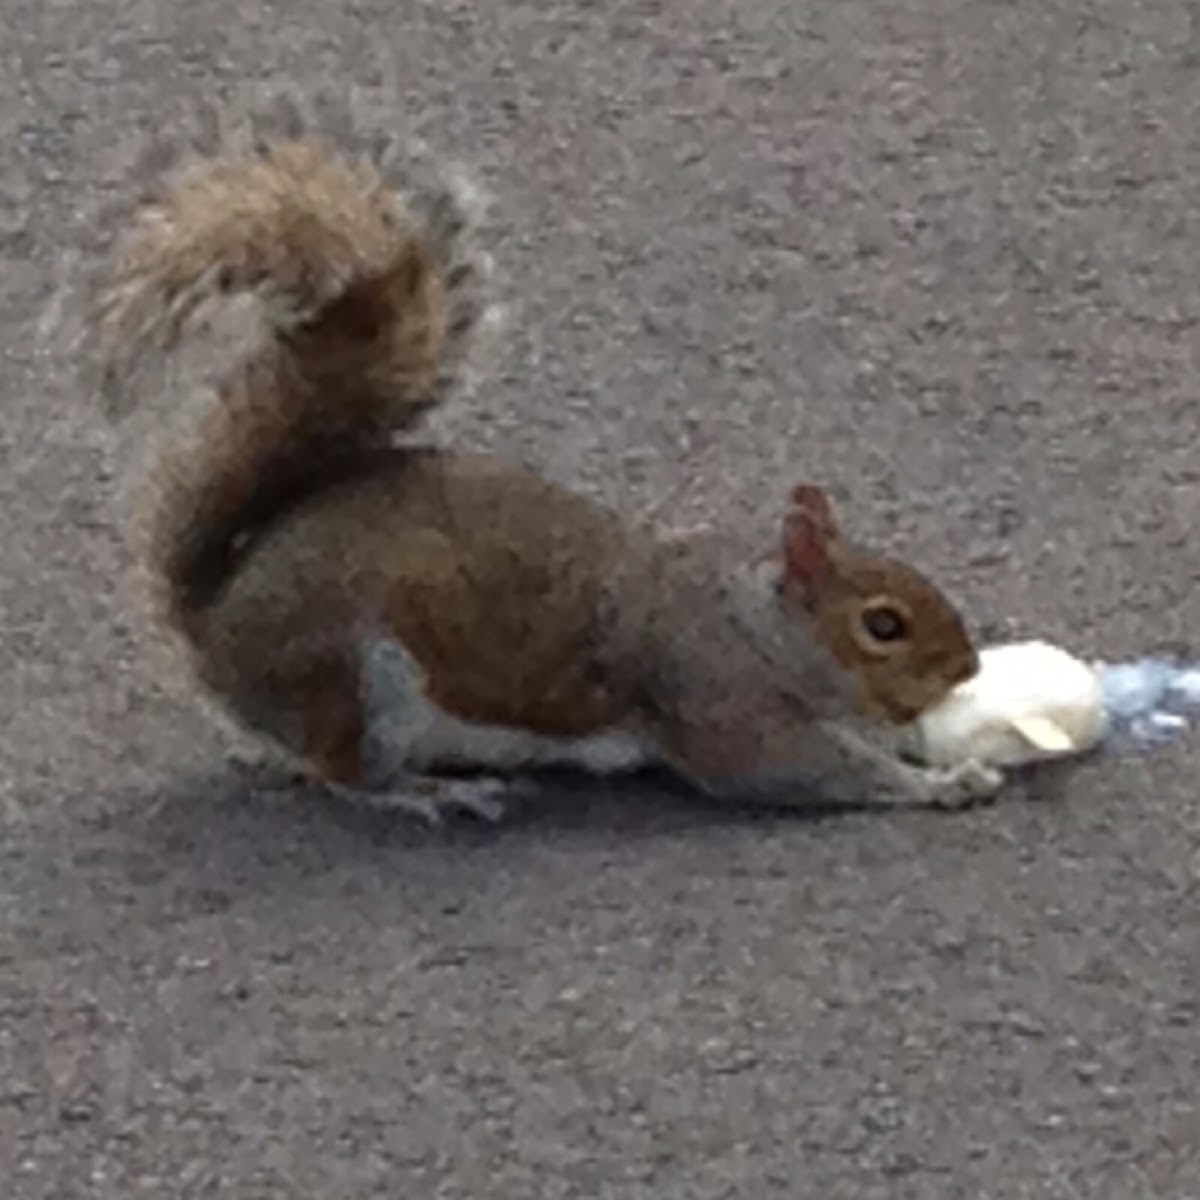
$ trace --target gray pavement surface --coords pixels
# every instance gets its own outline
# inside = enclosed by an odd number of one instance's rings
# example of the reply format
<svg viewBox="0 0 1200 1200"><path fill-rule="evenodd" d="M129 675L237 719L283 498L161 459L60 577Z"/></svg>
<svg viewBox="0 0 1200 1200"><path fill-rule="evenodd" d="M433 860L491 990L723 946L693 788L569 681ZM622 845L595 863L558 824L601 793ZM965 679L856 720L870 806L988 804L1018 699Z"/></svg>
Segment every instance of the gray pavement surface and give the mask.
<svg viewBox="0 0 1200 1200"><path fill-rule="evenodd" d="M559 479L680 524L712 518L763 531L783 489L801 477L828 482L856 530L914 557L947 585L982 636L1045 635L1090 655L1185 647L1200 641L1200 407L1200 21L1190 0L899 0L321 1L1 0L0 49L0 1192L10 1200L357 1197L876 1200L1193 1200L1200 1195L1200 820L1197 740L1143 760L1093 761L1022 786L982 813L772 819L703 808L647 783L620 790L565 782L502 830L459 825L442 834L246 781L226 766L203 716L164 700L142 675L116 589L119 555L93 417L67 371L33 336L51 285L127 132L169 122L189 98L248 79L370 82L394 68L397 113L479 171L500 201L502 283L520 318L490 385L437 431L538 464Z"/></svg>

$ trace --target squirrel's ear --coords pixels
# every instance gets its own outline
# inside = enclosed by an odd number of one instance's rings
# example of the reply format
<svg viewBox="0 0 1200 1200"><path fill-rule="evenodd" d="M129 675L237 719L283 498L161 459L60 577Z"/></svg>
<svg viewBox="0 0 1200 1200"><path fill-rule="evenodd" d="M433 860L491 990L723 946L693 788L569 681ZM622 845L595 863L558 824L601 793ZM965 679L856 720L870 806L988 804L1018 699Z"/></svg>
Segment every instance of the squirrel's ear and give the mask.
<svg viewBox="0 0 1200 1200"><path fill-rule="evenodd" d="M830 543L837 538L836 524L826 492L813 485L798 485L791 493L792 506L785 517L782 548L784 568L783 584L786 588L798 590L807 597L828 567Z"/></svg>
<svg viewBox="0 0 1200 1200"><path fill-rule="evenodd" d="M790 497L792 508L807 515L817 526L823 530L827 539L834 539L837 535L836 523L828 495L822 488L811 484L799 484L793 488Z"/></svg>

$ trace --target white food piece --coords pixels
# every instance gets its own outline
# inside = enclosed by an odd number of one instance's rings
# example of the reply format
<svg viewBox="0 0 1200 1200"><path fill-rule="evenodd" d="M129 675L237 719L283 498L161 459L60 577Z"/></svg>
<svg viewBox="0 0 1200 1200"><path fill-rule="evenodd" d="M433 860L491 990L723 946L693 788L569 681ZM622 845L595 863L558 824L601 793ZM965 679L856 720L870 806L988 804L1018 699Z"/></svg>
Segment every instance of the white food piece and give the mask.
<svg viewBox="0 0 1200 1200"><path fill-rule="evenodd" d="M980 651L980 668L976 675L957 687L944 701L921 716L906 732L906 749L930 766L950 766L972 758L991 766L1014 766L1082 753L1099 743L1106 729L1104 695L1097 670L1067 652L1040 640L988 647Z"/></svg>

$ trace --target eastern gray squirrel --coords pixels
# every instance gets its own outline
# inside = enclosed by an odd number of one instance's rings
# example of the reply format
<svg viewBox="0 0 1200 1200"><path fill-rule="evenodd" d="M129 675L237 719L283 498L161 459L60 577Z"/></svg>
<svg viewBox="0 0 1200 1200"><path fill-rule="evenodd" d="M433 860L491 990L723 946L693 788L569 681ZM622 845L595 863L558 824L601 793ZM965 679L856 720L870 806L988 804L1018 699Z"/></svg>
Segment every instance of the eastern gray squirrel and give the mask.
<svg viewBox="0 0 1200 1200"><path fill-rule="evenodd" d="M671 538L502 460L404 440L429 410L451 396L488 307L476 227L462 187L401 172L398 185L384 177L385 143L369 159L305 130L264 142L249 124L211 156L194 161L131 217L92 314L108 397L128 402L146 362L173 360L210 312L249 297L258 305L258 334L199 396L163 387L155 402L188 411L189 431L172 433L164 416L129 528L134 559L155 600L156 621L184 648L197 681L239 723L288 753L312 779L338 789L383 796L434 819L448 805L499 816L504 783L494 777L432 781L411 731L419 729L478 747L481 757L519 762L576 757L601 770L660 760L709 793L800 804L814 796L953 808L994 794L1001 776L975 762L935 771L912 766L861 731L886 732L911 721L977 670L977 654L958 614L943 594L908 564L855 549L841 537L824 491L802 484L790 495L773 557L749 555L710 533Z"/></svg>

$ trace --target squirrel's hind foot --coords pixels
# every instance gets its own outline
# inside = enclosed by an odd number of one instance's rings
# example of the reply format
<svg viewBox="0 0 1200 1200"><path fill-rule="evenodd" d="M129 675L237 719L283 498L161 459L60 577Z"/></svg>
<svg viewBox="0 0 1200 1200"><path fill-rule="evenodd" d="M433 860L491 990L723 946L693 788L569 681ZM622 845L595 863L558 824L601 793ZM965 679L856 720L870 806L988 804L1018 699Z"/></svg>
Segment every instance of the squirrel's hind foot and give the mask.
<svg viewBox="0 0 1200 1200"><path fill-rule="evenodd" d="M524 790L511 780L485 776L479 777L446 779L418 776L409 781L399 781L385 789L359 789L337 784L327 785L334 794L381 811L403 812L419 818L432 827L441 827L450 814L466 814L491 824L498 824L508 815L511 802Z"/></svg>

